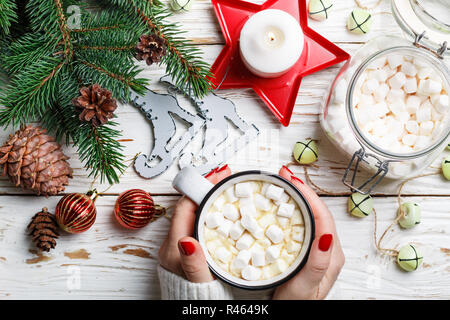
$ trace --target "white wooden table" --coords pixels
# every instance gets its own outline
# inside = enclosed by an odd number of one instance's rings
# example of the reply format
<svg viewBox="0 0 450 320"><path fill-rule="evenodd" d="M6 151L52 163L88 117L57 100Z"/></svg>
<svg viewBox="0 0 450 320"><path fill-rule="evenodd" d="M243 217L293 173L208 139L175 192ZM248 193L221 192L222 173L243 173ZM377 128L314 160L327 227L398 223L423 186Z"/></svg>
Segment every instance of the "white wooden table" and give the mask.
<svg viewBox="0 0 450 320"><path fill-rule="evenodd" d="M450 298L450 183L439 176L422 178L408 184L405 189L405 200L419 202L423 209L422 223L414 229L406 231L396 228L386 236L384 247L396 248L409 242L417 244L425 257L423 265L418 271L411 273L401 272L392 258L378 254L373 243L373 216L363 219L354 218L346 212L348 189L342 185L341 178L348 161L325 137L319 125L320 104L338 70L333 66L303 79L290 127L286 128L280 125L252 90L223 90L219 94L236 102L238 111L244 118L255 123L261 131L260 137L228 162L234 172L257 168L276 172L281 165L290 163L290 169L304 179L303 168L292 163L291 153L294 142L306 138L316 138L320 144L320 157L316 167L309 171L315 183L340 195L322 197L333 213L346 257L346 264L336 284L336 298L355 299L395 299ZM38 299L45 298L70 299L160 299L160 291L156 271L158 250L169 228L169 219L162 218L139 231L128 231L118 225L112 214L113 206L118 194L132 188L142 188L152 193L159 204L171 207L180 196L171 188L171 181L178 170L175 164L170 170L155 179L143 180L129 167L120 184L114 186L97 201L98 214L97 221L90 231L80 235L62 235L55 250L45 255L37 254L25 229L32 215L45 206L53 210L60 197L37 197L14 187L4 177L0 178L0 299ZM345 31L346 18L355 6L354 0L334 0L335 6L330 18L324 22L309 21L311 27L350 53L358 49L366 40L381 34L402 34L390 11L390 1L386 0L374 10L373 30L366 36L357 36ZM197 0L192 11L175 17L187 31L187 36L200 45L208 62L212 63L223 46L223 38L209 0ZM131 158L139 151L147 153L151 150L152 142L150 125L136 108L123 104L117 113L123 134L126 157ZM396 214L396 197L399 181L385 181L375 192L375 204L379 217L379 231L390 224ZM86 192L91 180L86 174L73 150L66 147L66 153L70 155L74 176L66 192ZM153 65L144 72L152 81L151 89L165 91L157 82L164 70ZM13 130L0 131L0 141L4 141ZM101 191L108 186L96 186ZM260 293L252 293L250 297L257 297ZM434 166L439 166L440 158ZM242 292L236 292L242 298Z"/></svg>

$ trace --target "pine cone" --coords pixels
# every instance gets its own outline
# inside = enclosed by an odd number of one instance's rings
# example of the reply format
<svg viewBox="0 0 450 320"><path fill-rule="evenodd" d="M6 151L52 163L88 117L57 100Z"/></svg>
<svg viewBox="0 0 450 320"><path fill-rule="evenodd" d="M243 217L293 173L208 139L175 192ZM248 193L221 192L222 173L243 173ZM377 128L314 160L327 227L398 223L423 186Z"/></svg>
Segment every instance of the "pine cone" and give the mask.
<svg viewBox="0 0 450 320"><path fill-rule="evenodd" d="M139 42L136 47L137 54L136 58L139 60L145 60L148 66L149 65L160 62L162 57L166 55L166 47L164 39L155 34L150 34L148 35L142 35L139 40Z"/></svg>
<svg viewBox="0 0 450 320"><path fill-rule="evenodd" d="M112 93L108 90L101 87L97 84L93 85L88 87L84 87L80 89L81 96L73 99L72 102L75 107L81 110L79 117L80 120L88 122L90 121L94 127L96 127L104 124L115 115L113 114L117 107L116 100L112 98Z"/></svg>
<svg viewBox="0 0 450 320"><path fill-rule="evenodd" d="M28 126L25 128L17 131L14 135L10 135L9 139L4 145L0 147L0 172L3 164L3 175L7 175L12 183L25 189L31 190L37 194L46 196L55 195L65 190L65 186L68 185L69 178L72 178L72 170L66 160L70 159L61 152L61 146L56 142L54 138L46 134L46 130L39 127Z"/></svg>
<svg viewBox="0 0 450 320"><path fill-rule="evenodd" d="M57 231L58 228L56 220L53 214L49 213L47 208L43 208L42 211L35 214L27 228L31 236L33 241L40 250L48 252L56 246L56 240L59 235Z"/></svg>

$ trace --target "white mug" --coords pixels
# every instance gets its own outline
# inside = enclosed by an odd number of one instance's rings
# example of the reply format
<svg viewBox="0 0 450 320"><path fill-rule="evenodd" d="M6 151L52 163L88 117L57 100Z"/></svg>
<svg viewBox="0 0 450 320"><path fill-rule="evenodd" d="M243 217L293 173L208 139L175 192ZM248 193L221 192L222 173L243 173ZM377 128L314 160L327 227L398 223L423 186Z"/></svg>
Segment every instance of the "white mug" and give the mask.
<svg viewBox="0 0 450 320"><path fill-rule="evenodd" d="M210 182L194 169L190 167L184 167L173 180L173 187L178 191L193 200L198 206L194 228L194 237L199 241L205 254L207 262L212 273L219 279L231 285L242 289L257 290L269 289L278 286L291 278L300 271L307 261L315 233L314 217L310 206L303 195L292 183L278 175L256 170L250 171L246 171L234 174L224 179L215 185ZM225 271L214 261L206 247L204 239L204 229L206 213L217 198L220 195L231 186L244 181L258 181L267 182L282 187L285 191L297 204L303 216L305 230L304 241L301 249L295 261L290 265L286 271L270 279L251 281L238 278Z"/></svg>

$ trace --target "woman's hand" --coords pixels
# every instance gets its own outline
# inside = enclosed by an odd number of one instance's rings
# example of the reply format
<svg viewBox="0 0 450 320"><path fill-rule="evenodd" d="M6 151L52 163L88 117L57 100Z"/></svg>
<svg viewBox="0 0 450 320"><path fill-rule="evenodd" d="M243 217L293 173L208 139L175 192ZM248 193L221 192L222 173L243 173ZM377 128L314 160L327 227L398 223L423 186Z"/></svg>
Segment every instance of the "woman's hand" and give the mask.
<svg viewBox="0 0 450 320"><path fill-rule="evenodd" d="M170 271L185 278L190 281L199 283L212 281L214 279L208 267L204 253L198 241L192 238L193 234L195 218L196 204L186 197L182 197L178 202L174 210L171 221L171 226L167 237L160 248L159 255L159 259L161 266ZM215 169L205 177L211 182L215 184L231 174L232 173L227 165L219 169Z"/></svg>
<svg viewBox="0 0 450 320"><path fill-rule="evenodd" d="M320 199L316 193L293 174L287 167L283 166L278 174L293 183L305 197L310 205L314 215L316 234L307 263L299 273L291 279L276 289L273 298L286 300L291 299L324 299L334 284L344 264L345 258L336 231L334 220L326 205Z"/></svg>

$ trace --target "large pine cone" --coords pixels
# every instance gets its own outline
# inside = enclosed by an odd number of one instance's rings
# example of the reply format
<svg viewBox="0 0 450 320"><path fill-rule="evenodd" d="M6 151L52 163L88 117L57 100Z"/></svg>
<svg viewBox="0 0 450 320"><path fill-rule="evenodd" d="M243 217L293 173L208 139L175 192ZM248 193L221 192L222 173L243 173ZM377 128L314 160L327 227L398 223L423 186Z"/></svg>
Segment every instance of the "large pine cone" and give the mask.
<svg viewBox="0 0 450 320"><path fill-rule="evenodd" d="M50 213L49 213L47 208L43 208L42 211L37 213L32 219L27 228L31 236L33 241L40 250L48 252L56 246L56 240L59 235L57 231L58 227L55 217Z"/></svg>
<svg viewBox="0 0 450 320"><path fill-rule="evenodd" d="M81 110L79 117L81 121L91 122L94 127L96 127L105 124L109 119L113 118L117 105L116 100L112 98L112 93L108 90L101 87L97 83L88 87L84 87L80 89L80 96L71 100L75 107Z"/></svg>
<svg viewBox="0 0 450 320"><path fill-rule="evenodd" d="M139 42L136 47L137 56L135 57L139 60L145 60L148 66L154 64L152 63L157 63L161 61L162 57L166 55L166 47L164 39L155 34L145 34L140 37Z"/></svg>
<svg viewBox="0 0 450 320"><path fill-rule="evenodd" d="M34 191L38 195L44 195L46 196L55 195L65 190L65 186L68 185L69 178L72 178L72 170L66 160L70 159L61 152L61 146L56 142L54 138L46 134L44 128L28 126L25 128L17 131L0 149L0 172L3 164L3 174L8 176L10 181L17 186Z"/></svg>

